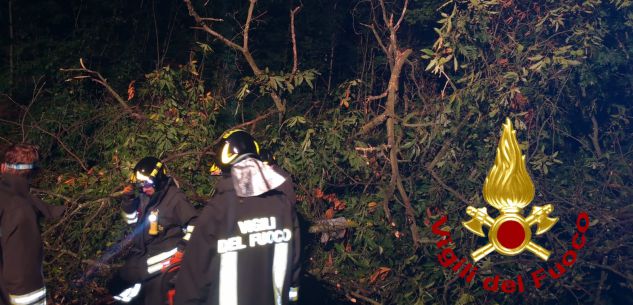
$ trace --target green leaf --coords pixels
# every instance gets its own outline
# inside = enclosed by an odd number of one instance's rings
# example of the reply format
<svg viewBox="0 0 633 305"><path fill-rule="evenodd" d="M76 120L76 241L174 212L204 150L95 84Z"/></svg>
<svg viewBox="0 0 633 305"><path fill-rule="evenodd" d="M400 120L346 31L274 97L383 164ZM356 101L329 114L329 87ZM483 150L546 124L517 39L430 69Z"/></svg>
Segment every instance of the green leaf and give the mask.
<svg viewBox="0 0 633 305"><path fill-rule="evenodd" d="M422 49L421 51L427 55L431 56L435 55L435 52L433 50L429 49Z"/></svg>
<svg viewBox="0 0 633 305"><path fill-rule="evenodd" d="M539 61L544 58L543 57L543 56L539 54L540 55L537 55L529 57L528 56L528 60L533 61Z"/></svg>

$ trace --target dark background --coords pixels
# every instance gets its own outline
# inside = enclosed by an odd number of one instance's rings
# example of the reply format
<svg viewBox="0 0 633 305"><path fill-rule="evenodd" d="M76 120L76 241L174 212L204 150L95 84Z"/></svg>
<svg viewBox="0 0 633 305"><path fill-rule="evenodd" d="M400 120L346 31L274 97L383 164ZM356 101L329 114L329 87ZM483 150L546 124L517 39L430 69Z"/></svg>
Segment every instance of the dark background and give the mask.
<svg viewBox="0 0 633 305"><path fill-rule="evenodd" d="M244 54L199 27L183 1L0 0L0 149L19 141L38 144L42 157L40 175L34 180L35 194L54 204L66 205L70 212L57 224L44 224L45 273L53 304L105 304L109 293L104 287L125 252L116 248L127 232L119 220L118 196L134 163L147 154L162 158L196 206L201 207L213 193L214 180L208 174L212 144L225 129L237 126L248 129L294 178L299 196L298 208L306 228L325 218L345 217L356 224L333 235L305 233L303 304L440 304L632 304L631 232L633 181L631 109L633 12L630 1L449 1L429 0L391 1L369 0L259 1L254 5L249 34L249 53L261 72L255 72ZM480 284L469 286L439 265L430 224L447 213L457 252L462 257L485 242L462 228L466 206L486 207L480 190L494 161L501 125L508 117L512 121L537 193L532 205L554 204L558 225L535 241L552 251L552 258L545 264L527 252L512 258L493 253L479 263L480 279L489 274L528 275L530 270L558 262L569 246L577 213L587 211L592 219L585 248L578 253L578 262L559 280L517 296L482 291ZM250 1L192 1L199 16L221 19L206 22L210 28L241 47ZM290 12L299 6L295 24L298 69L294 72ZM391 15L394 26L403 14L398 30L388 27ZM274 100L284 103L283 112Z"/></svg>

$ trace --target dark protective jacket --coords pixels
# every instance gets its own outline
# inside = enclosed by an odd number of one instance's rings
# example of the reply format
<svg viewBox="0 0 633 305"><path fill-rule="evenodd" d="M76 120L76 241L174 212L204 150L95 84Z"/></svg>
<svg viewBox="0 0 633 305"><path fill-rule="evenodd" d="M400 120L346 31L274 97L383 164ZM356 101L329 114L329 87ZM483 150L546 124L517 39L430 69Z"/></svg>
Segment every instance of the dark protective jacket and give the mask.
<svg viewBox="0 0 633 305"><path fill-rule="evenodd" d="M23 305L45 304L46 296L42 267L43 251L38 218L56 219L60 217L65 207L55 206L50 206L29 193L28 181L24 177L4 174L0 176L0 305L10 304Z"/></svg>
<svg viewBox="0 0 633 305"><path fill-rule="evenodd" d="M281 305L288 304L290 294L296 294L298 285L300 266L300 250L299 229L295 206L295 195L290 177L279 169L274 169L287 178L282 185L261 195L252 197L237 197L230 175L221 178L216 187L216 194L208 203L198 218L196 230L193 234L176 280L175 304L180 305L207 304L235 305L265 305L272 304Z"/></svg>
<svg viewBox="0 0 633 305"><path fill-rule="evenodd" d="M184 194L170 179L162 190L150 197L142 193L137 197L123 204L124 217L127 223L134 226L132 237L132 246L126 264L121 272L123 279L132 283L141 282L159 274L169 267L171 258L176 254L177 250L183 250L194 229L193 222L199 212L189 203ZM149 217L152 213L156 215L158 226L158 231L156 235L150 235L150 222Z"/></svg>

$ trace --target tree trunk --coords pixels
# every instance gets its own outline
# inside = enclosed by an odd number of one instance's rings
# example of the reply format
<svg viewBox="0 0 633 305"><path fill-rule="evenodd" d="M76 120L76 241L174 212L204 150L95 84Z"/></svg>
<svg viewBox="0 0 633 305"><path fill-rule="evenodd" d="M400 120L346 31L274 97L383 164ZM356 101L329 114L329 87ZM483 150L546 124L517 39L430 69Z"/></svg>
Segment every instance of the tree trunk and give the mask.
<svg viewBox="0 0 633 305"><path fill-rule="evenodd" d="M395 107L397 100L399 88L399 79L404 63L413 51L411 49L407 49L402 52L397 51L393 59L393 63L389 82L387 90L387 102L386 106L388 146L390 147L390 153L391 179L387 195L390 197L397 187L405 205L407 223L411 226L412 239L414 243L414 247L417 247L419 243L419 233L415 219L415 215L411 206L410 200L402 184L398 163L399 142L396 138L395 129L396 118Z"/></svg>

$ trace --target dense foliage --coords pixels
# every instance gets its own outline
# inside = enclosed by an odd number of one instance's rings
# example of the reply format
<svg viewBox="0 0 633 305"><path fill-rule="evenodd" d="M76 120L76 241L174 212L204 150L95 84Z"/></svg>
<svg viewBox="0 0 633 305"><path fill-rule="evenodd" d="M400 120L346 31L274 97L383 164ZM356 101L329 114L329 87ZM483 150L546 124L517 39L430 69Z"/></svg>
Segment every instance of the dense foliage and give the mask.
<svg viewBox="0 0 633 305"><path fill-rule="evenodd" d="M0 128L3 143L27 141L38 144L44 159L33 192L49 202L69 207L62 221L44 226L47 277L55 304L95 304L106 299L105 283L125 251L126 230L120 220L118 198L135 161L148 154L165 159L169 171L198 207L213 195L214 181L208 173L212 144L225 129L238 126L252 131L281 166L292 173L299 196L298 207L306 228L322 220L345 216L350 227L339 232L305 233L305 278L316 279L339 302L386 304L619 304L633 303L633 276L630 221L633 211L628 201L633 195L633 128L631 122L633 31L633 5L627 0L549 1L475 0L427 1L338 1L205 3L201 1L83 1L62 5L56 1L12 2L0 12L12 16L11 37L0 40L7 62L2 62L1 83L3 110ZM537 241L553 253L547 264L529 253L509 258L493 253L478 263L478 280L469 285L438 263L437 237L431 233L431 225L446 214L456 253L463 258L485 242L463 228L466 206L484 207L481 187L493 162L501 125L506 117L512 119L537 192L533 205L553 204L560 223ZM577 214L584 210L592 217L585 248L579 251L577 261L560 280L547 281L541 290L529 286L522 294L483 291L480 279L497 273L506 278L558 263L570 245ZM314 283L305 286L305 296L317 288ZM196 19L196 15L223 20Z"/></svg>

